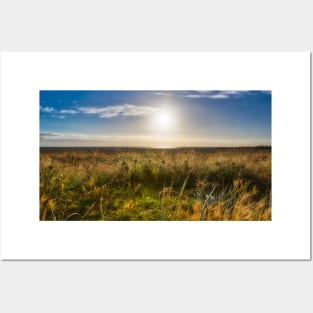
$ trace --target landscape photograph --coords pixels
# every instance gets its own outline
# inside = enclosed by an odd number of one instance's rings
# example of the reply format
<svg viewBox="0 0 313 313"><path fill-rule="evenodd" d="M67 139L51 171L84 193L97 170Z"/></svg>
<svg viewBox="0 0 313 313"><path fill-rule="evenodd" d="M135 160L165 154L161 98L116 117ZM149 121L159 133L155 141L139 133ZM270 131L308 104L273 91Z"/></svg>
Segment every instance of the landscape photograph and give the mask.
<svg viewBox="0 0 313 313"><path fill-rule="evenodd" d="M272 221L272 168L271 129L272 95L270 90L41 90L39 94L40 140L40 182L39 221Z"/></svg>

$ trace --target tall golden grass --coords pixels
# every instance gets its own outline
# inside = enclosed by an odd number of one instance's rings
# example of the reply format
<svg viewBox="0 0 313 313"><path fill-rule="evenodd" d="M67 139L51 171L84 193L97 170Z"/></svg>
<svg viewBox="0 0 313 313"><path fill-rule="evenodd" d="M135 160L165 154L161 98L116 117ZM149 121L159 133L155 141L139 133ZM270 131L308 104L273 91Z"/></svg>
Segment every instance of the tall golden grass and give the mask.
<svg viewBox="0 0 313 313"><path fill-rule="evenodd" d="M151 149L111 149L51 150L42 149L40 157L40 220L131 220L206 221L271 221L271 149L232 149L214 150L192 149L155 150Z"/></svg>

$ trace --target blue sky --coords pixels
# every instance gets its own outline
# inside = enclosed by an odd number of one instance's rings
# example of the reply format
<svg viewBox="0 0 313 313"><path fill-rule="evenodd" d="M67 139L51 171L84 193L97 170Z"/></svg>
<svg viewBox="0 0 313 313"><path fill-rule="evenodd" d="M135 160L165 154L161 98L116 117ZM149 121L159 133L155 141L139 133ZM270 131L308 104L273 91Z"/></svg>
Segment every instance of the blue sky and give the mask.
<svg viewBox="0 0 313 313"><path fill-rule="evenodd" d="M271 145L271 91L239 91L231 90L209 91L49 91L42 90L40 94L40 146L135 146L158 147L202 146L242 146Z"/></svg>

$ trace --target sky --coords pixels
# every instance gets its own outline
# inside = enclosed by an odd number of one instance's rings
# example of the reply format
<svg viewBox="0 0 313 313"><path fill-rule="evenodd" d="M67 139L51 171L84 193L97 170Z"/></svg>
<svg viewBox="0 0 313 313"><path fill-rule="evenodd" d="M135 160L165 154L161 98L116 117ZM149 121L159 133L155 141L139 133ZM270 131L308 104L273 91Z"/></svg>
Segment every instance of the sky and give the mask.
<svg viewBox="0 0 313 313"><path fill-rule="evenodd" d="M232 90L190 91L126 91L117 90L113 91L55 91L41 90L40 95L40 147L103 146L113 146L169 148L174 147L223 147L271 145L271 91Z"/></svg>

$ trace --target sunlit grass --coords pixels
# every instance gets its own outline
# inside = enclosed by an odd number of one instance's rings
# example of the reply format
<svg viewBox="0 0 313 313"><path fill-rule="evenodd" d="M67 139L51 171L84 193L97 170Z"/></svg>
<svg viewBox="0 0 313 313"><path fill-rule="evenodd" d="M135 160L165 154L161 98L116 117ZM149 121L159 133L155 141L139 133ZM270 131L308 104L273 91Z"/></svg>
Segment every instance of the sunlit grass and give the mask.
<svg viewBox="0 0 313 313"><path fill-rule="evenodd" d="M152 149L132 150L110 149L100 150L69 150L41 151L40 162L40 220L167 220L171 221L180 220L200 221L211 220L234 220L271 220L271 150L243 149L232 149L212 151L208 151L193 149L184 149L161 150Z"/></svg>

